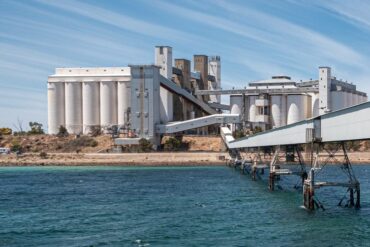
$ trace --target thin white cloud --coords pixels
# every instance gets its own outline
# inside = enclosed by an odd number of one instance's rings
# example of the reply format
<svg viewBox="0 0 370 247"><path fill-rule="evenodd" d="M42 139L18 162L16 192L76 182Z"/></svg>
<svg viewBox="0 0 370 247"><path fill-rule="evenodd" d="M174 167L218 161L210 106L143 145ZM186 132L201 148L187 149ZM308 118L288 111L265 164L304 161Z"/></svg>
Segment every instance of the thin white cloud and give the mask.
<svg viewBox="0 0 370 247"><path fill-rule="evenodd" d="M370 30L370 16L369 12L370 8L370 1L357 0L345 1L329 0L327 1L319 2L315 1L312 3L316 3L318 7L326 9L331 11L343 17L352 23L358 25L363 28L364 27Z"/></svg>
<svg viewBox="0 0 370 247"><path fill-rule="evenodd" d="M91 19L97 21L129 31L143 35L148 36L155 37L161 39L165 39L173 41L183 41L187 42L188 40L201 39L201 37L196 35L190 35L184 32L157 24L148 22L122 14L103 8L92 5L85 2L81 2L70 0L66 0L62 2L56 1L38 0L38 2L66 11L74 13Z"/></svg>

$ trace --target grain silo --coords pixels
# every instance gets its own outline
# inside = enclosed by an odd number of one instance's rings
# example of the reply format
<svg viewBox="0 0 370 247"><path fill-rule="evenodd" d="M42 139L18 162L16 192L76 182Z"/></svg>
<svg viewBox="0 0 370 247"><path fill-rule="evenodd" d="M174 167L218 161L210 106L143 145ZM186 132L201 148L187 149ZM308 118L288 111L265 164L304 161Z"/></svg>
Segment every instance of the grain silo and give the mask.
<svg viewBox="0 0 370 247"><path fill-rule="evenodd" d="M241 95L231 95L230 98L230 104L231 114L241 114L243 109L243 96Z"/></svg>
<svg viewBox="0 0 370 247"><path fill-rule="evenodd" d="M83 127L83 134L89 134L96 128L100 126L100 83L95 81L87 81L82 83L82 99L83 97L82 105Z"/></svg>
<svg viewBox="0 0 370 247"><path fill-rule="evenodd" d="M346 93L342 91L332 91L331 94L331 107L332 111L334 111L342 109L346 107L347 103Z"/></svg>
<svg viewBox="0 0 370 247"><path fill-rule="evenodd" d="M108 127L117 124L117 83L113 81L102 81L100 84L100 124L102 128Z"/></svg>
<svg viewBox="0 0 370 247"><path fill-rule="evenodd" d="M348 92L346 92L346 100L347 106L345 107L349 107L353 105L352 98L352 93Z"/></svg>
<svg viewBox="0 0 370 247"><path fill-rule="evenodd" d="M130 81L119 81L117 85L117 99L118 107L117 105L118 117L118 125L121 126L125 125L126 122L127 124L129 111L130 107L131 93Z"/></svg>
<svg viewBox="0 0 370 247"><path fill-rule="evenodd" d="M61 126L65 126L65 87L63 82L49 82L48 85L48 133L51 134L57 134L59 131L59 127Z"/></svg>
<svg viewBox="0 0 370 247"><path fill-rule="evenodd" d="M311 105L312 117L315 117L319 115L319 94L317 93L312 93L308 94L311 96Z"/></svg>
<svg viewBox="0 0 370 247"><path fill-rule="evenodd" d="M282 95L274 95L272 96L271 97L271 127L274 128L276 128L285 125L286 113L286 97Z"/></svg>
<svg viewBox="0 0 370 247"><path fill-rule="evenodd" d="M66 126L68 133L73 134L81 134L82 132L82 83L80 82L65 82L65 118Z"/></svg>
<svg viewBox="0 0 370 247"><path fill-rule="evenodd" d="M304 120L307 114L307 96L305 95L288 95L287 100L287 106L288 110L287 119L287 124L291 124L299 121Z"/></svg>
<svg viewBox="0 0 370 247"><path fill-rule="evenodd" d="M257 98L257 96L249 96L249 121L252 122L256 122L256 118L257 110L256 104L255 102Z"/></svg>

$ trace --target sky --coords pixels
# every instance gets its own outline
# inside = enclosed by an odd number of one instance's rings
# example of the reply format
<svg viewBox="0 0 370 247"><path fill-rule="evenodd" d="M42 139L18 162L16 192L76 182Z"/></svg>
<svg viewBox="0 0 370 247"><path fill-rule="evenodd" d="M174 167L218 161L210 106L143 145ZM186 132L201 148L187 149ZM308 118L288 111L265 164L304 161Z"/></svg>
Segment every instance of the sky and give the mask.
<svg viewBox="0 0 370 247"><path fill-rule="evenodd" d="M186 1L168 0L120 0L90 1L50 0L0 0L0 127L10 127L14 129L21 122L25 130L30 121L42 122L47 129L47 76L53 74L56 67L126 66L130 64L154 64L154 45L172 45L174 58L184 58L192 60L192 54L221 55L222 71L222 89L244 87L251 81L269 78L274 75L289 75L294 80L318 79L318 66L331 66L333 76L355 83L359 90L370 93L370 1L314 0L190 0Z"/></svg>

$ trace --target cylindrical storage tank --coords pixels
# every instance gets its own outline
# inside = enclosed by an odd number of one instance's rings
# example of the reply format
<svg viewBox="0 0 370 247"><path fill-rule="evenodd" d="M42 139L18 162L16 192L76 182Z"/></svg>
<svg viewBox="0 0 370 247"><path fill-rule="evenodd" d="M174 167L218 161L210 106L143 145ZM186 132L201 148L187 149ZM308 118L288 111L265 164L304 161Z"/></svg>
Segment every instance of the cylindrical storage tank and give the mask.
<svg viewBox="0 0 370 247"><path fill-rule="evenodd" d="M353 105L355 105L359 104L358 97L358 95L354 93L352 95L352 101Z"/></svg>
<svg viewBox="0 0 370 247"><path fill-rule="evenodd" d="M257 96L249 96L249 121L252 122L256 122L256 118L257 110L256 104L255 102L257 98Z"/></svg>
<svg viewBox="0 0 370 247"><path fill-rule="evenodd" d="M242 111L243 107L243 96L241 95L231 95L230 98L230 104L231 114L238 114L240 115Z"/></svg>
<svg viewBox="0 0 370 247"><path fill-rule="evenodd" d="M125 125L126 122L127 124L128 118L128 112L130 107L131 101L131 91L130 82L124 81L119 81L117 84L117 100L118 104L117 108L118 114L118 125L121 126Z"/></svg>
<svg viewBox="0 0 370 247"><path fill-rule="evenodd" d="M365 101L365 97L362 95L358 95L358 99L359 103L364 103Z"/></svg>
<svg viewBox="0 0 370 247"><path fill-rule="evenodd" d="M307 106L305 101L306 97L307 96L301 95L288 95L287 100L288 111L287 118L287 124L292 124L296 122L304 120Z"/></svg>
<svg viewBox="0 0 370 247"><path fill-rule="evenodd" d="M80 82L66 82L65 85L65 116L66 126L68 133L73 134L81 134L82 132L82 83Z"/></svg>
<svg viewBox="0 0 370 247"><path fill-rule="evenodd" d="M319 115L319 94L317 93L311 93L313 94L309 94L311 95L312 111L312 117L315 117Z"/></svg>
<svg viewBox="0 0 370 247"><path fill-rule="evenodd" d="M352 93L346 92L347 106L345 107L349 107L353 105L352 98Z"/></svg>
<svg viewBox="0 0 370 247"><path fill-rule="evenodd" d="M112 81L109 81L105 82L105 81L100 83L100 123L102 128L114 125L117 125L117 83Z"/></svg>
<svg viewBox="0 0 370 247"><path fill-rule="evenodd" d="M83 126L83 134L88 134L92 133L95 129L100 128L100 82L82 82L82 95L83 100L82 104Z"/></svg>
<svg viewBox="0 0 370 247"><path fill-rule="evenodd" d="M65 126L65 86L63 82L49 82L48 85L48 133L51 134L58 134L60 126Z"/></svg>
<svg viewBox="0 0 370 247"><path fill-rule="evenodd" d="M280 95L275 95L271 96L271 117L272 123L271 121L272 127L272 128L276 128L282 126L282 116L281 112L283 108L283 97Z"/></svg>
<svg viewBox="0 0 370 247"><path fill-rule="evenodd" d="M363 103L368 101L368 97L367 96L363 96L362 99L362 101Z"/></svg>
<svg viewBox="0 0 370 247"><path fill-rule="evenodd" d="M332 91L331 94L331 110L334 111L342 109L346 107L346 97L345 92L341 91Z"/></svg>

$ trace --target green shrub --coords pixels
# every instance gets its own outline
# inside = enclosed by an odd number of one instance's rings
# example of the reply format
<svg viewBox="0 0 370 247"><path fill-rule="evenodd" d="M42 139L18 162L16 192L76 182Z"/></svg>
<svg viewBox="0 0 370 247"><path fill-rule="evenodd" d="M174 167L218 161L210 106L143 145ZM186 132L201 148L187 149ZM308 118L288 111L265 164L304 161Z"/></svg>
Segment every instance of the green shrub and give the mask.
<svg viewBox="0 0 370 247"><path fill-rule="evenodd" d="M6 128L0 128L0 136L3 135L11 135L12 133L12 129L8 128L4 127Z"/></svg>
<svg viewBox="0 0 370 247"><path fill-rule="evenodd" d="M14 141L12 142L11 151L14 152L22 152L22 150L23 150L21 145L18 141Z"/></svg>
<svg viewBox="0 0 370 247"><path fill-rule="evenodd" d="M245 134L243 130L236 130L234 133L234 138L236 139L240 138L245 137Z"/></svg>
<svg viewBox="0 0 370 247"><path fill-rule="evenodd" d="M141 152L148 152L152 151L153 147L152 143L148 140L144 138L141 138L139 141L138 151Z"/></svg>
<svg viewBox="0 0 370 247"><path fill-rule="evenodd" d="M70 141L65 144L63 150L69 152L77 152L77 150L81 151L81 148L86 147L95 147L99 144L98 143L94 138L86 136L81 136L83 137L77 138L75 139Z"/></svg>
<svg viewBox="0 0 370 247"><path fill-rule="evenodd" d="M43 151L42 152L41 151L39 155L42 159L46 159L48 155L47 154L47 153Z"/></svg>
<svg viewBox="0 0 370 247"><path fill-rule="evenodd" d="M181 149L181 144L182 146L181 140L177 139L179 138L173 137L171 137L165 141L164 146L164 150L169 151L177 151Z"/></svg>

